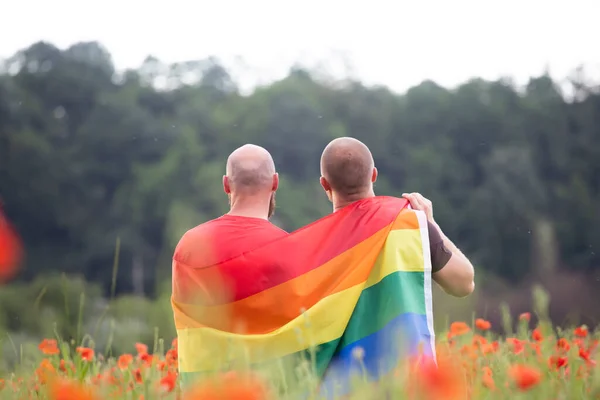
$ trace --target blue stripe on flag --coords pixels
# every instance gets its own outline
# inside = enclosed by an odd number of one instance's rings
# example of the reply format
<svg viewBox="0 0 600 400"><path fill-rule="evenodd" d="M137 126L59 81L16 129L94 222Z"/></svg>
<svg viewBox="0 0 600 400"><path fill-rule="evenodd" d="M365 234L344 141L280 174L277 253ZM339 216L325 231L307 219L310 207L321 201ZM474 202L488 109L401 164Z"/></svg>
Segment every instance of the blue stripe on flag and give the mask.
<svg viewBox="0 0 600 400"><path fill-rule="evenodd" d="M353 377L363 378L366 373L366 379L375 380L388 373L402 361L408 357L417 355L420 348L423 355L429 356L433 354L430 341L433 332L429 332L426 315L411 313L404 313L393 319L381 330L344 347L333 358L323 380L322 388L330 399L334 393L337 396L347 394L350 388L350 382ZM330 392L335 388L335 393ZM362 355L362 360L358 357Z"/></svg>

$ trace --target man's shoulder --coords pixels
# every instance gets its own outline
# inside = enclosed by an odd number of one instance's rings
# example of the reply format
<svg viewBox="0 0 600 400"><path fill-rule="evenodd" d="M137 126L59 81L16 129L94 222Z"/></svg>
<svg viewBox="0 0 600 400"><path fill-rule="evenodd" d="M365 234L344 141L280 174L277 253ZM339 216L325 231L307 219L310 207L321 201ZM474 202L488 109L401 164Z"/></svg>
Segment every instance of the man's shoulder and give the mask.
<svg viewBox="0 0 600 400"><path fill-rule="evenodd" d="M371 197L370 207L375 210L379 213L383 213L395 216L409 210L410 204L406 199L402 198L395 197L389 196L377 196L372 198Z"/></svg>
<svg viewBox="0 0 600 400"><path fill-rule="evenodd" d="M217 219L214 219L200 224L188 230L182 235L182 239L187 238L195 237L204 235L214 226Z"/></svg>
<svg viewBox="0 0 600 400"><path fill-rule="evenodd" d="M219 225L218 220L220 219L218 218L202 223L186 231L181 237L178 243L177 248L178 249L185 245L189 243L196 243L200 240L205 239L213 234L215 227Z"/></svg>
<svg viewBox="0 0 600 400"><path fill-rule="evenodd" d="M408 200L402 198L390 196L376 196L369 199L374 203L374 204L379 204L377 205L392 207L394 206L400 208L406 208L406 205L409 204Z"/></svg>
<svg viewBox="0 0 600 400"><path fill-rule="evenodd" d="M217 237L222 238L225 236L234 236L250 231L257 235L264 234L266 240L273 237L279 237L288 235L289 233L266 220L260 220L253 218L248 218L225 215L196 226L185 232L180 241L178 247L190 243L196 243Z"/></svg>
<svg viewBox="0 0 600 400"><path fill-rule="evenodd" d="M174 252L174 260L197 267L216 264L224 260L234 258L238 255L289 235L286 231L265 220L261 221L249 218L230 216L225 216L201 224L187 231L180 240Z"/></svg>
<svg viewBox="0 0 600 400"><path fill-rule="evenodd" d="M415 210L410 206L410 202L407 199L389 196L376 196L373 200L373 207L377 210L377 214L383 218L394 219L394 224L396 227L403 226L404 228L413 229L427 228L427 222L425 214L421 211Z"/></svg>
<svg viewBox="0 0 600 400"><path fill-rule="evenodd" d="M174 251L173 259L182 262L189 262L190 258L194 258L194 254L201 252L204 246L199 246L199 244L206 245L207 243L211 243L211 239L218 235L217 229L222 224L220 221L222 216L200 224L186 231L181 237Z"/></svg>

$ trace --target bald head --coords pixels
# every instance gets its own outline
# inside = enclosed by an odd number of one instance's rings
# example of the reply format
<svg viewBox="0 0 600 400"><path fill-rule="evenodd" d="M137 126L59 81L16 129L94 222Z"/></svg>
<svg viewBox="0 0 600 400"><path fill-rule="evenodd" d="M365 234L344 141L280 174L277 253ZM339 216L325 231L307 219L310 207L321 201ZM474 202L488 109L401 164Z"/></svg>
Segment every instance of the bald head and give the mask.
<svg viewBox="0 0 600 400"><path fill-rule="evenodd" d="M369 190L373 181L374 171L374 161L371 152L365 144L356 139L347 137L344 137L333 140L327 145L322 154L321 161L321 173L330 186L332 190L345 197L359 195Z"/></svg>
<svg viewBox="0 0 600 400"><path fill-rule="evenodd" d="M250 144L247 144L233 151L227 160L226 171L226 175L228 179L228 183L232 190L242 194L254 194L263 191L272 191L274 183L274 175L276 174L274 162L269 152L262 147Z"/></svg>

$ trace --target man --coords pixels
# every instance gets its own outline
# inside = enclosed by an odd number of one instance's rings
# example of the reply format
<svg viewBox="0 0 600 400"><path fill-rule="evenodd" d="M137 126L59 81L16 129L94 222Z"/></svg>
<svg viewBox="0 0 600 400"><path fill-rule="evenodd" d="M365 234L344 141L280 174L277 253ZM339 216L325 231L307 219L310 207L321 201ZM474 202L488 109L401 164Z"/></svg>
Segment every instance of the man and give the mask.
<svg viewBox="0 0 600 400"><path fill-rule="evenodd" d="M227 214L193 228L184 234L177 246L173 258L173 285L174 301L181 300L174 297L185 293L187 302L192 294L197 301L202 303L220 301L228 295L227 291L235 290L236 282L227 281L228 277L219 275L218 268L213 268L214 272L208 280L202 281L187 278L187 271L191 269L200 269L213 266L282 237L287 236L286 232L269 222L269 218L273 215L275 206L275 195L279 182L273 159L267 150L255 145L247 144L235 150L227 159L226 173L223 179L223 188L229 199L230 210Z"/></svg>
<svg viewBox="0 0 600 400"><path fill-rule="evenodd" d="M321 184L333 206L335 212L359 200L375 197L373 186L378 174L371 152L365 144L353 138L343 137L334 140L327 145L322 154L321 161ZM474 270L472 264L454 244L444 235L434 219L433 214L432 203L417 192L403 195L410 203L413 209L424 211L428 219L429 245L432 267L432 279L447 293L456 297L464 297L472 293L474 289Z"/></svg>

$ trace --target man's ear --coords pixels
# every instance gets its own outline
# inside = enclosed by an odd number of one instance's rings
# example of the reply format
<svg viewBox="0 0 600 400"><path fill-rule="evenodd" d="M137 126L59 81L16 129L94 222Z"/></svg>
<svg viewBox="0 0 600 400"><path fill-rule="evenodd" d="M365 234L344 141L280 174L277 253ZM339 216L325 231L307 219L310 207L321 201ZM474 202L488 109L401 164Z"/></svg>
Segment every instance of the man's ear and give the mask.
<svg viewBox="0 0 600 400"><path fill-rule="evenodd" d="M321 176L320 179L320 183L326 193L327 192L331 191L331 186L328 181L327 181L325 177Z"/></svg>
<svg viewBox="0 0 600 400"><path fill-rule="evenodd" d="M230 194L231 192L230 184L229 179L225 174L223 177L223 187L224 191L226 194Z"/></svg>
<svg viewBox="0 0 600 400"><path fill-rule="evenodd" d="M377 168L374 167L372 172L372 176L371 179L372 183L375 183L377 179L378 175L378 171Z"/></svg>
<svg viewBox="0 0 600 400"><path fill-rule="evenodd" d="M278 189L279 183L279 178L278 173L276 173L273 175L272 190L274 192Z"/></svg>

